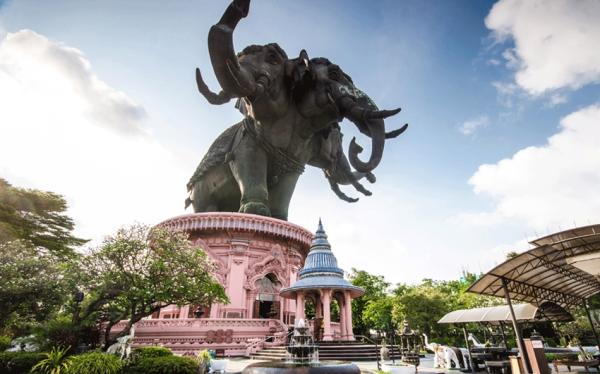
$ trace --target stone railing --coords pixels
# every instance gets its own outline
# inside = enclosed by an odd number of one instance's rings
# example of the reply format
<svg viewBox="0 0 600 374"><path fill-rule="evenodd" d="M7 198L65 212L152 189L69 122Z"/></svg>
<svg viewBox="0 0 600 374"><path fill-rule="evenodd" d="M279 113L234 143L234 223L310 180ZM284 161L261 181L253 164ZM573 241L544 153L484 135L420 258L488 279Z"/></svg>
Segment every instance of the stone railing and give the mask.
<svg viewBox="0 0 600 374"><path fill-rule="evenodd" d="M157 345L168 347L178 354L187 355L195 355L199 350L208 348L222 350L224 355L241 356L267 346L284 344L288 328L278 319L240 319L222 318L214 319L206 318L204 319L150 319L142 320L135 324L135 335L132 343L133 347ZM117 333L126 327L126 321L123 321L113 327L112 332Z"/></svg>
<svg viewBox="0 0 600 374"><path fill-rule="evenodd" d="M268 217L249 214L245 214L229 212L211 212L209 213L199 213L183 215L172 218L162 222L157 226L161 226L188 232L198 230L204 231L217 230L221 231L226 230L256 232L275 236L299 242L309 247L312 241L313 234L300 226L284 221Z"/></svg>

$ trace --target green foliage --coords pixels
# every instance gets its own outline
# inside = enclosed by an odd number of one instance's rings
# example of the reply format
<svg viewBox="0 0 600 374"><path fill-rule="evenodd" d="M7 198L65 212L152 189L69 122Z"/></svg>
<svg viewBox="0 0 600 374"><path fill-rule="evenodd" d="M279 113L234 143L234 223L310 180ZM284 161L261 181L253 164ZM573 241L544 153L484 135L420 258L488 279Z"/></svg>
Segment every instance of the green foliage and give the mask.
<svg viewBox="0 0 600 374"><path fill-rule="evenodd" d="M141 347L139 348L135 348L130 355L128 360L134 363L146 359L159 357L174 356L171 350L167 348L163 347Z"/></svg>
<svg viewBox="0 0 600 374"><path fill-rule="evenodd" d="M131 374L196 374L199 368L198 364L193 358L174 356L165 356L161 357L155 357L145 358L129 365L124 369L124 373Z"/></svg>
<svg viewBox="0 0 600 374"><path fill-rule="evenodd" d="M414 285L399 284L390 292L389 288L390 284L381 276L373 275L363 271L352 269L351 280L353 284L364 288L366 292L363 297L353 300L353 320L355 332L364 334L371 330L386 332L392 327L398 330L402 327L402 323L406 320L411 328L427 335L438 343L463 344L462 332L453 326L436 324L438 320L448 312L459 309L464 309L502 304L503 300L499 298L486 297L465 292L468 288L478 277L474 274L465 272L459 280L445 281L435 281L431 279L424 279L420 284Z"/></svg>
<svg viewBox="0 0 600 374"><path fill-rule="evenodd" d="M82 245L87 241L76 237L71 234L74 227L73 220L64 214L67 209L66 200L58 194L37 190L14 187L0 177L0 243L5 243L17 240L23 240L31 244L36 248L43 248L56 255L65 256L70 256L74 254L74 248Z"/></svg>
<svg viewBox="0 0 600 374"><path fill-rule="evenodd" d="M55 257L23 241L0 243L0 272L3 280L0 284L0 329L7 329L18 320L22 321L27 320L31 322L44 320L63 305L66 293L68 294L69 284L67 280L65 265Z"/></svg>
<svg viewBox="0 0 600 374"><path fill-rule="evenodd" d="M388 331L392 325L392 312L394 305L394 297L386 295L368 302L364 310L362 318L366 325L378 331Z"/></svg>
<svg viewBox="0 0 600 374"><path fill-rule="evenodd" d="M390 283L386 282L383 276L372 275L365 271L359 270L352 268L350 276L350 280L353 285L363 288L365 291L365 295L359 298L353 300L352 304L353 326L357 333L362 334L367 334L369 329L374 327L364 320L364 312L367 305L370 301L379 299L386 296Z"/></svg>
<svg viewBox="0 0 600 374"><path fill-rule="evenodd" d="M123 364L120 358L114 355L98 352L93 352L74 356L73 357L71 363L67 372L67 374L118 374L122 372Z"/></svg>
<svg viewBox="0 0 600 374"><path fill-rule="evenodd" d="M38 362L31 370L31 372L34 372L46 374L65 374L69 368L72 358L67 356L70 346L65 348L61 347L53 347L50 352L42 353L45 357L45 358Z"/></svg>
<svg viewBox="0 0 600 374"><path fill-rule="evenodd" d="M212 357L209 351L205 349L198 352L197 359L197 360L199 363L200 364L207 364L211 362Z"/></svg>
<svg viewBox="0 0 600 374"><path fill-rule="evenodd" d="M23 352L2 352L0 355L0 373L5 374L25 374L30 372L31 368L44 358L44 355L39 353Z"/></svg>
<svg viewBox="0 0 600 374"><path fill-rule="evenodd" d="M209 305L214 302L224 303L228 302L224 289L213 276L214 265L203 250L191 243L185 234L164 229L154 229L141 225L135 225L130 227L121 229L114 235L106 238L101 246L82 259L80 267L84 269L80 283L85 284L87 297L82 306L82 311L75 316L77 321L87 319L95 320L99 319L105 323L104 334L107 346L117 338L108 339L108 332L113 325L123 319L129 319L129 324L119 335L127 334L131 325L161 308L171 304L186 304Z"/></svg>
<svg viewBox="0 0 600 374"><path fill-rule="evenodd" d="M92 346L98 339L98 333L96 325L87 325L82 323L78 324L73 323L71 316L63 314L49 320L36 329L37 344L43 349L50 349L55 346L65 346L76 347L81 343Z"/></svg>
<svg viewBox="0 0 600 374"><path fill-rule="evenodd" d="M0 335L0 352L2 352L11 347L12 338L10 336L6 335Z"/></svg>

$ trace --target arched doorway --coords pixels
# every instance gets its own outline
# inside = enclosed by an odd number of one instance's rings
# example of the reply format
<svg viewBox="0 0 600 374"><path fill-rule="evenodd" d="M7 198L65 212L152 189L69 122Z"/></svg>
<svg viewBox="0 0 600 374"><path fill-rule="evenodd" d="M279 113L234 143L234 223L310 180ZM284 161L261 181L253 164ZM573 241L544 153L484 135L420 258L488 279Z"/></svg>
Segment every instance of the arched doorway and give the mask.
<svg viewBox="0 0 600 374"><path fill-rule="evenodd" d="M256 284L257 294L254 303L253 318L269 318L278 319L280 314L279 290L281 289L281 284L274 273L270 273L257 281Z"/></svg>

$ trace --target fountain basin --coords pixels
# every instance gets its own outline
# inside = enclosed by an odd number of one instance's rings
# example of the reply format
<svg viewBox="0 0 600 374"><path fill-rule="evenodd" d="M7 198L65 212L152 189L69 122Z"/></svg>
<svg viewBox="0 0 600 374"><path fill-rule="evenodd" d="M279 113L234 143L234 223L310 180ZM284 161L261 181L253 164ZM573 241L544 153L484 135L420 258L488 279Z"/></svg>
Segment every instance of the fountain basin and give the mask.
<svg viewBox="0 0 600 374"><path fill-rule="evenodd" d="M334 373L345 374L360 374L360 369L354 364L338 361L324 361L316 363L293 363L272 361L270 362L255 363L246 367L242 372L242 374L326 374Z"/></svg>

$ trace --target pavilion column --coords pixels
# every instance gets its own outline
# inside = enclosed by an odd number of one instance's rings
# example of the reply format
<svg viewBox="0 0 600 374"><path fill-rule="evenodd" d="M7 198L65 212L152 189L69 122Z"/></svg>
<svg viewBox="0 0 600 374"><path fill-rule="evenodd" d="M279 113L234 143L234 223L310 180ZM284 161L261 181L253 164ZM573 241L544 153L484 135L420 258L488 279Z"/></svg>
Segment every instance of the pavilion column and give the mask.
<svg viewBox="0 0 600 374"><path fill-rule="evenodd" d="M323 341L332 341L331 320L330 310L331 296L331 290L327 289L322 290L323 310L323 326L324 330L323 337Z"/></svg>
<svg viewBox="0 0 600 374"><path fill-rule="evenodd" d="M315 313L315 318L322 318L323 316L323 312L321 299L319 295L315 295L314 297Z"/></svg>
<svg viewBox="0 0 600 374"><path fill-rule="evenodd" d="M347 326L346 315L346 305L345 298L336 298L339 307L340 315L340 336L341 340L347 340L347 329L346 324Z"/></svg>
<svg viewBox="0 0 600 374"><path fill-rule="evenodd" d="M525 351L520 329L517 322L510 296L506 282L505 278L502 278L502 283L503 289L505 296L506 301L509 307L510 312L517 345L518 345L519 353L523 361L523 365L524 369L528 372L528 363L527 352Z"/></svg>
<svg viewBox="0 0 600 374"><path fill-rule="evenodd" d="M305 318L304 313L305 296L303 292L298 291L297 293L296 302L296 307L295 324L297 324L297 320L298 321Z"/></svg>
<svg viewBox="0 0 600 374"><path fill-rule="evenodd" d="M352 341L356 340L355 339L353 334L352 317L352 310L351 308L352 304L352 300L351 296L350 291L346 291L345 294L345 300L344 304L345 308L345 315L347 323L345 324L346 330L347 340Z"/></svg>

